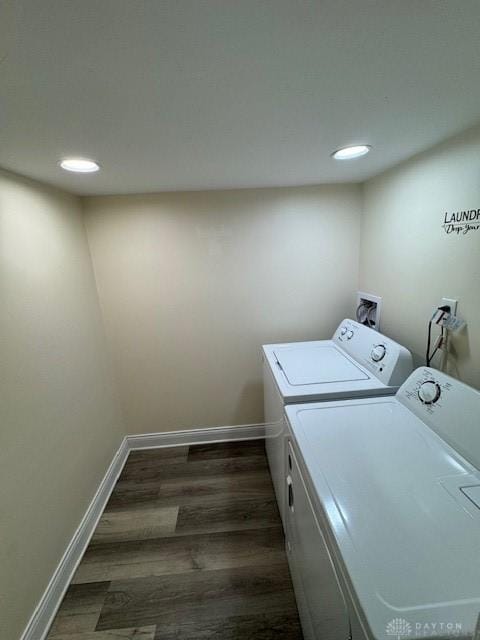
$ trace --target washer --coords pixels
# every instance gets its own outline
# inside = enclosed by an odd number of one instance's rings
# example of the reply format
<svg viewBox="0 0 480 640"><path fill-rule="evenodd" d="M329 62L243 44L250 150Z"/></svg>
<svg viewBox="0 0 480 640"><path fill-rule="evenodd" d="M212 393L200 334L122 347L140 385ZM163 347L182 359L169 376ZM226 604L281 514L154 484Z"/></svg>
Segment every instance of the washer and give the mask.
<svg viewBox="0 0 480 640"><path fill-rule="evenodd" d="M287 550L305 639L353 640L362 639L455 638L478 638L480 599L480 392L431 368L419 368L407 380L395 396L286 406L288 435L286 473L288 492L286 527Z"/></svg>
<svg viewBox="0 0 480 640"><path fill-rule="evenodd" d="M327 401L338 398L349 398L384 395L393 395L412 370L412 359L409 351L397 343L376 331L346 318L340 324L331 340L263 345L264 410L266 426L266 450L280 513L284 522L284 480L285 434L283 419L285 405L300 402Z"/></svg>

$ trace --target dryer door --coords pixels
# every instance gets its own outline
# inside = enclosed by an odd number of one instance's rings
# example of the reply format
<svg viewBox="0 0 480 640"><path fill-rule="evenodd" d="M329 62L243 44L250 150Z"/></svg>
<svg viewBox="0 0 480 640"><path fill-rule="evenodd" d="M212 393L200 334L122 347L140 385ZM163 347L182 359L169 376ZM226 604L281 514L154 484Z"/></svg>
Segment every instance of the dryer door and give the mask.
<svg viewBox="0 0 480 640"><path fill-rule="evenodd" d="M287 451L286 529L288 558L305 640L348 640L350 636L350 623L345 601L339 585L326 543L311 503L290 442Z"/></svg>

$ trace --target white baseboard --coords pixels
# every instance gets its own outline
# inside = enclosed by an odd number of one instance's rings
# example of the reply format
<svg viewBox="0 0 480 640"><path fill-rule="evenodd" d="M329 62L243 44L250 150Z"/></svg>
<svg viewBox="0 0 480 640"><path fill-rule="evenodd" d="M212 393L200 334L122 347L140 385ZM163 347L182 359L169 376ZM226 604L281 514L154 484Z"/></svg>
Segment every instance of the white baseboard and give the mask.
<svg viewBox="0 0 480 640"><path fill-rule="evenodd" d="M22 635L20 640L44 640L76 569L95 529L128 456L129 450L126 438L124 438L112 461L74 535L69 544L27 626Z"/></svg>
<svg viewBox="0 0 480 640"><path fill-rule="evenodd" d="M253 424L251 425L229 426L176 431L162 432L127 436L128 445L130 450L156 448L169 446L188 445L207 443L265 438L265 430L263 424Z"/></svg>
<svg viewBox="0 0 480 640"><path fill-rule="evenodd" d="M155 448L182 445L244 440L265 438L264 424L247 425L206 428L135 435L125 437L115 455L102 481L53 575L20 640L45 640L46 636L67 589L85 551L131 450Z"/></svg>

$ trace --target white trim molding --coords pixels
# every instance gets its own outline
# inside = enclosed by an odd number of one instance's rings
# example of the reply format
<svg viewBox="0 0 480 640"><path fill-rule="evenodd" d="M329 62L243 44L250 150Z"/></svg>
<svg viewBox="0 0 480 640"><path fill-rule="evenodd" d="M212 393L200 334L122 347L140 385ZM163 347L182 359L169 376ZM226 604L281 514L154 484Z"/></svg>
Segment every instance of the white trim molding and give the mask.
<svg viewBox="0 0 480 640"><path fill-rule="evenodd" d="M54 618L76 570L88 545L110 496L127 460L130 451L134 450L207 443L261 439L265 437L265 424L248 424L250 425L229 426L164 432L125 436L79 525L22 635L20 640L45 640Z"/></svg>
<svg viewBox="0 0 480 640"><path fill-rule="evenodd" d="M253 424L234 426L228 426L163 432L133 435L127 436L128 445L130 450L154 448L183 445L189 445L218 442L256 439L265 438L265 432L264 423L260 424Z"/></svg>
<svg viewBox="0 0 480 640"><path fill-rule="evenodd" d="M65 551L43 595L22 635L20 640L44 640L47 634L68 587L86 549L126 461L129 451L127 442L125 437L121 443L79 525Z"/></svg>

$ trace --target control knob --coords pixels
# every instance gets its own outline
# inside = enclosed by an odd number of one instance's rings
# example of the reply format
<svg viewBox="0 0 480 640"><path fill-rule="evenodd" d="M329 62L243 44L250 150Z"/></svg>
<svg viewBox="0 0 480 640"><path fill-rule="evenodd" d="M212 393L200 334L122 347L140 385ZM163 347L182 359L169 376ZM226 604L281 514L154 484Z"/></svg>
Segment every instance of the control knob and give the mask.
<svg viewBox="0 0 480 640"><path fill-rule="evenodd" d="M348 330L346 334L346 338L349 340L353 337L354 333L352 330Z"/></svg>
<svg viewBox="0 0 480 640"><path fill-rule="evenodd" d="M371 357L373 361L377 362L381 361L384 357L386 353L386 349L385 345L381 344L374 346L371 352Z"/></svg>
<svg viewBox="0 0 480 640"><path fill-rule="evenodd" d="M431 380L422 383L418 391L418 396L420 400L423 404L430 405L436 403L440 397L441 393L440 386L435 381Z"/></svg>
<svg viewBox="0 0 480 640"><path fill-rule="evenodd" d="M340 335L343 336L347 333L347 328L346 326L342 326L340 331Z"/></svg>

